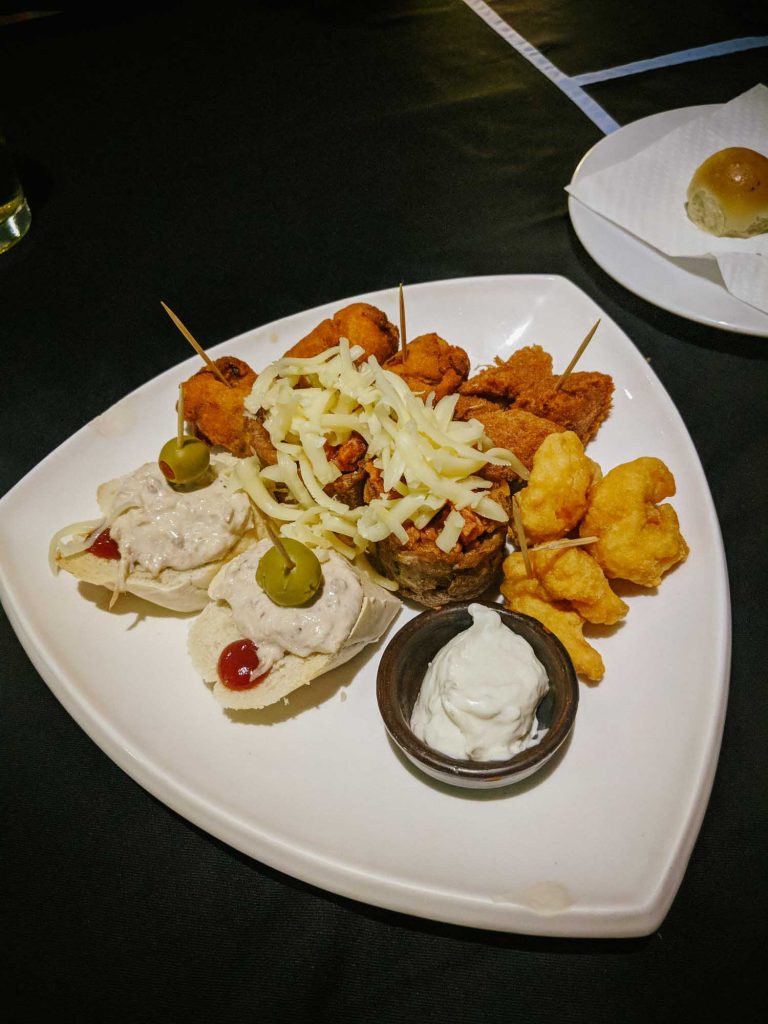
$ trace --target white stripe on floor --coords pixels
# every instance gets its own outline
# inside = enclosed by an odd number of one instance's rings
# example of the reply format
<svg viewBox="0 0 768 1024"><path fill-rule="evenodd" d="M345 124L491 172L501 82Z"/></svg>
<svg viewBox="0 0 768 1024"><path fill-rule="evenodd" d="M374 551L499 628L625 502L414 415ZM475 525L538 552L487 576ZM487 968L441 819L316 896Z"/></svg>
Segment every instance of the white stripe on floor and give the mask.
<svg viewBox="0 0 768 1024"><path fill-rule="evenodd" d="M621 126L583 90L581 86L562 72L534 47L506 23L482 0L463 0L467 5L526 59L554 83L562 91L607 135Z"/></svg>
<svg viewBox="0 0 768 1024"><path fill-rule="evenodd" d="M768 46L768 36L756 36L739 38L680 51L599 71L573 76L570 80L582 86L664 67L672 66L688 62L715 57L756 48Z"/></svg>
<svg viewBox="0 0 768 1024"><path fill-rule="evenodd" d="M470 8L519 53L547 77L566 95L607 135L621 126L583 90L582 86L696 60L722 56L731 53L768 46L768 36L744 37L676 52L611 68L570 77L564 74L539 51L498 15L482 0L463 0Z"/></svg>

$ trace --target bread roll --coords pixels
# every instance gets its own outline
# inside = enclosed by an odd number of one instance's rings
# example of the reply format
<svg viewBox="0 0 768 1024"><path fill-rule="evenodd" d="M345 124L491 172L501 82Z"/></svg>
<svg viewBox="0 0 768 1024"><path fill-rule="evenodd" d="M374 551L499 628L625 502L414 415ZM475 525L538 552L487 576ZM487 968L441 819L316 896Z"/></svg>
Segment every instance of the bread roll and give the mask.
<svg viewBox="0 0 768 1024"><path fill-rule="evenodd" d="M749 148L731 147L716 152L701 164L694 173L687 190L687 213L692 222L701 229L716 236L746 238L768 231L768 158Z"/></svg>

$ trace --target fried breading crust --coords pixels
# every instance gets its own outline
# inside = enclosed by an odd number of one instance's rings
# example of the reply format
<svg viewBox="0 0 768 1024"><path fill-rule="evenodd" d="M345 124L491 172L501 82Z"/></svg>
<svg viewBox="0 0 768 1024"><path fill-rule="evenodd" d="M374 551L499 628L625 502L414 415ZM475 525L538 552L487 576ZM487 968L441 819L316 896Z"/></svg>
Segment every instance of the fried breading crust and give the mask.
<svg viewBox="0 0 768 1024"><path fill-rule="evenodd" d="M517 396L515 407L550 420L576 433L585 446L593 437L610 411L614 386L612 378L606 374L595 372L575 372L570 374L559 388L555 389L558 380L557 376L545 377L533 383Z"/></svg>
<svg viewBox="0 0 768 1024"><path fill-rule="evenodd" d="M468 396L478 396L493 399L502 399L508 403L514 401L519 394L543 378L549 377L552 372L552 357L537 344L516 350L505 362L497 358L495 365L481 371L470 378L460 387L460 394Z"/></svg>
<svg viewBox="0 0 768 1024"><path fill-rule="evenodd" d="M366 303L353 303L341 309L330 319L323 321L308 334L286 351L285 356L305 358L314 356L339 343L340 338L346 337L352 345L358 345L365 349L361 361L374 355L381 365L397 352L399 341L399 331L388 319L381 309Z"/></svg>
<svg viewBox="0 0 768 1024"><path fill-rule="evenodd" d="M206 365L183 384L184 417L195 433L209 444L222 446L236 456L243 457L251 454L245 425L244 400L250 394L257 375L246 362L232 356L224 356L213 361L228 383L222 382L213 370Z"/></svg>
<svg viewBox="0 0 768 1024"><path fill-rule="evenodd" d="M400 350L384 364L384 368L400 376L408 385L411 390L425 398L429 392L434 392L436 402L446 395L454 393L468 376L470 363L467 353L459 347L451 345L434 332L415 338L406 345L405 353Z"/></svg>

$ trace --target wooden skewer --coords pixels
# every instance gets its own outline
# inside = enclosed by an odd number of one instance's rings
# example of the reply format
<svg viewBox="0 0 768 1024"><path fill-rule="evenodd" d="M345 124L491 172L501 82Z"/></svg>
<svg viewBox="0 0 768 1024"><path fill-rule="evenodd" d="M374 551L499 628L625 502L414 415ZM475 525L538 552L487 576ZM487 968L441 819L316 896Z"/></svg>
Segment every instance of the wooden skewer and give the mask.
<svg viewBox="0 0 768 1024"><path fill-rule="evenodd" d="M534 546L528 550L532 551L559 550L572 547L583 546L597 542L599 538L596 536L584 537L566 539L561 539L542 543Z"/></svg>
<svg viewBox="0 0 768 1024"><path fill-rule="evenodd" d="M533 576L533 571L528 551L528 546L523 525L516 494L512 499L513 518L518 541L523 558L526 574L529 578Z"/></svg>
<svg viewBox="0 0 768 1024"><path fill-rule="evenodd" d="M185 419L184 412L184 404L183 383L179 383L179 396L177 410L178 414L177 419L177 445L180 450L182 446L184 433L184 423Z"/></svg>
<svg viewBox="0 0 768 1024"><path fill-rule="evenodd" d="M403 285L401 281L399 288L399 309L400 327L401 349L404 361L407 356L407 350L405 309Z"/></svg>
<svg viewBox="0 0 768 1024"><path fill-rule="evenodd" d="M161 300L161 305L172 320L179 330L206 364L226 386L230 386L230 382L226 379L216 365L173 311Z"/></svg>
<svg viewBox="0 0 768 1024"><path fill-rule="evenodd" d="M580 345L568 366L558 379L554 386L556 392L562 385L575 366L594 335L601 321L602 320L598 319L588 333Z"/></svg>
<svg viewBox="0 0 768 1024"><path fill-rule="evenodd" d="M289 555L279 536L266 516L261 513L253 504L252 507L260 516L271 541L278 550L285 563L286 571L289 572L295 568L295 563Z"/></svg>

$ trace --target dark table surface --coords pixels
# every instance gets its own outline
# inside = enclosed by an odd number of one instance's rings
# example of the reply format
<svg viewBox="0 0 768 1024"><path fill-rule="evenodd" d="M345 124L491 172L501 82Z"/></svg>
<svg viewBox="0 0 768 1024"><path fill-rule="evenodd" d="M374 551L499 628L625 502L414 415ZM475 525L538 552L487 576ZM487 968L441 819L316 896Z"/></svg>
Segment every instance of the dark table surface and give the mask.
<svg viewBox="0 0 768 1024"><path fill-rule="evenodd" d="M705 328L638 299L594 265L569 226L564 188L582 154L603 136L598 126L461 0L396 0L388 3L263 3L229 8L163 5L150 14L122 10L95 18L63 14L1 26L0 119L17 154L34 216L29 236L0 259L4 375L0 491L4 493L77 429L140 384L189 356L185 344L158 317L161 296L177 307L209 345L304 308L396 284L484 274L551 273L566 276L596 301L648 358L686 423L703 463L720 520L729 568L733 618L732 676L722 749L708 810L678 895L660 929L630 940L559 940L470 930L377 909L321 891L243 856L168 809L114 765L66 713L33 668L4 615L0 614L3 827L0 842L6 1004L25 1020L72 1013L85 1020L639 1021L756 1018L764 999L768 732L764 584L766 569L768 340ZM494 9L565 74L574 75L713 43L768 34L764 5L619 3L608 0L495 3ZM620 125L669 108L726 101L767 78L768 49L758 48L618 77L589 87L588 92Z"/></svg>

